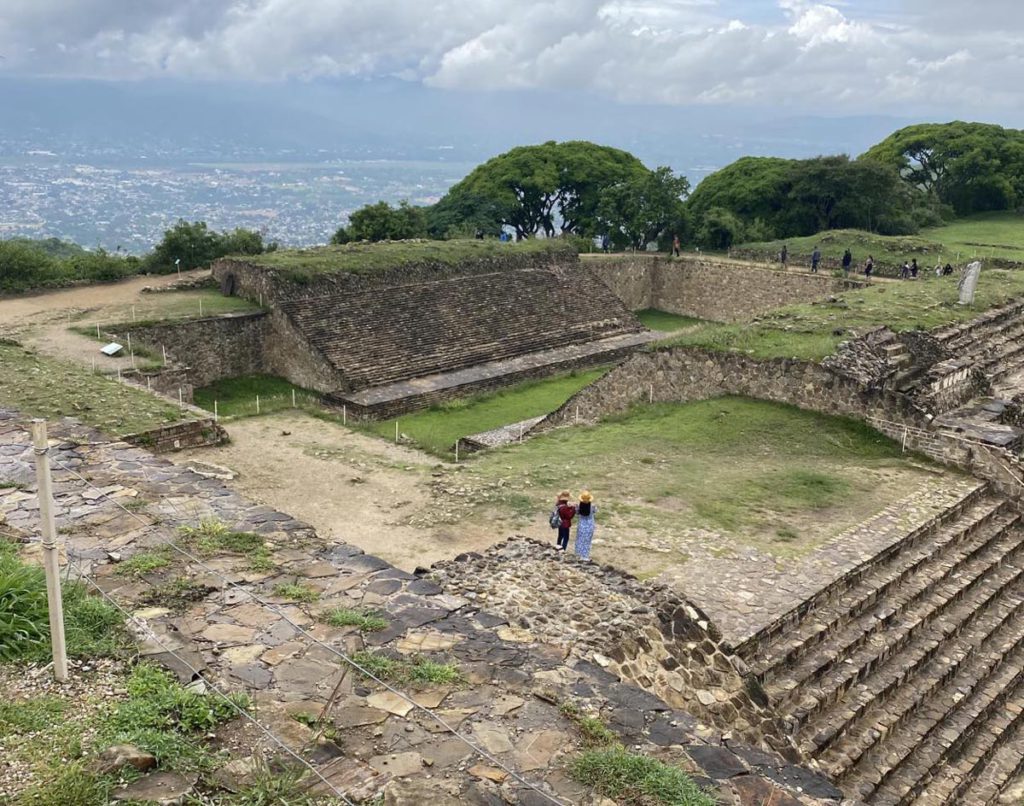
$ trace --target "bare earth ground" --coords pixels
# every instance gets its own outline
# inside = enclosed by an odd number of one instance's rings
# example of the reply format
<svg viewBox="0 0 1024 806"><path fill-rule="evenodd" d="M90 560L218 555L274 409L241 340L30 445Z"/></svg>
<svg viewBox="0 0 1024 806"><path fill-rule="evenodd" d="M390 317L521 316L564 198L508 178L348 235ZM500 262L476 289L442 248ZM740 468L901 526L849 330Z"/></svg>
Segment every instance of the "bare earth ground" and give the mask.
<svg viewBox="0 0 1024 806"><path fill-rule="evenodd" d="M424 453L327 423L305 414L289 412L232 422L228 427L231 443L225 446L181 452L168 457L177 462L195 461L220 464L239 474L232 484L247 496L288 513L313 525L322 537L346 541L407 570L452 557L461 552L482 549L510 535L510 528L496 531L494 523L469 520L454 525L442 510L444 505L432 494L432 482L448 474L436 460Z"/></svg>
<svg viewBox="0 0 1024 806"><path fill-rule="evenodd" d="M70 316L74 317L87 312L97 313L107 309L122 309L126 305L148 303L147 297L141 290L147 287L164 287L180 281L178 275L134 277L117 283L84 286L23 296L0 297L0 337L16 338L27 346L44 354L72 360L89 367L95 358L100 369L106 372L114 372L119 368L126 369L132 365L129 357L108 358L99 354L96 341L68 330ZM192 272L182 272L181 279L197 278L207 274L206 269Z"/></svg>

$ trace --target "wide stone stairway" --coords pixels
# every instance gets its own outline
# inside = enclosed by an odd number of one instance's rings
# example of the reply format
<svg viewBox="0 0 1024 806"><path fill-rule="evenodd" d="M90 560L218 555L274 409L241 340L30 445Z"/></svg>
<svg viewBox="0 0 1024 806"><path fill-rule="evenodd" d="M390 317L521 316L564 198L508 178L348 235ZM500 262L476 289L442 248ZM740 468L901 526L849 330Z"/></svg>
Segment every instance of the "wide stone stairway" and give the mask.
<svg viewBox="0 0 1024 806"><path fill-rule="evenodd" d="M959 359L965 359L982 370L995 391L1006 386L1006 381L1024 371L1024 301L1017 300L999 308L994 309L976 319L942 329L934 334L944 348Z"/></svg>
<svg viewBox="0 0 1024 806"><path fill-rule="evenodd" d="M852 797L870 804L992 804L1024 765L1024 533L1020 514L1007 501L983 487L963 497L929 528L917 531L819 593L774 628L762 632L738 648L780 713L785 715L798 747Z"/></svg>

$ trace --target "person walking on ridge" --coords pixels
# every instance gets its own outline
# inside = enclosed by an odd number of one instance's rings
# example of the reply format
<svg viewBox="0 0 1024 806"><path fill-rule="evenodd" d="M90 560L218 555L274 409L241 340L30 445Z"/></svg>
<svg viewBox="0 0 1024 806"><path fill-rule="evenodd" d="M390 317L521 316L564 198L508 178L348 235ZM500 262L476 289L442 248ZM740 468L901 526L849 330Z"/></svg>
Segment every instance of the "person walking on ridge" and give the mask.
<svg viewBox="0 0 1024 806"><path fill-rule="evenodd" d="M672 250L672 254L675 258L680 256L680 240L677 233L673 235Z"/></svg>
<svg viewBox="0 0 1024 806"><path fill-rule="evenodd" d="M842 260L842 269L844 277L849 277L853 258L851 251L847 248L844 252Z"/></svg>
<svg viewBox="0 0 1024 806"><path fill-rule="evenodd" d="M919 271L919 267L916 258L914 258L911 263L909 271L910 271L910 276L912 279L916 279L918 275Z"/></svg>
<svg viewBox="0 0 1024 806"><path fill-rule="evenodd" d="M780 252L779 257L780 262L784 271L787 267L788 259L788 249L786 244L784 244Z"/></svg>
<svg viewBox="0 0 1024 806"><path fill-rule="evenodd" d="M811 258L811 273L818 273L818 270L821 259L821 254L819 246L815 246Z"/></svg>
<svg viewBox="0 0 1024 806"><path fill-rule="evenodd" d="M567 550L569 539L572 520L576 516L577 508L569 503L570 492L566 491L562 491L558 496L556 504L556 513L559 521L557 543L557 548L563 551Z"/></svg>
<svg viewBox="0 0 1024 806"><path fill-rule="evenodd" d="M583 491L580 495L580 502L577 509L578 514L577 529L574 547L575 554L582 560L589 560L595 527L594 519L597 509L592 503L593 499L590 491Z"/></svg>
<svg viewBox="0 0 1024 806"><path fill-rule="evenodd" d="M872 274L874 265L873 262L873 256L869 255L865 264L864 271L865 277L869 280Z"/></svg>

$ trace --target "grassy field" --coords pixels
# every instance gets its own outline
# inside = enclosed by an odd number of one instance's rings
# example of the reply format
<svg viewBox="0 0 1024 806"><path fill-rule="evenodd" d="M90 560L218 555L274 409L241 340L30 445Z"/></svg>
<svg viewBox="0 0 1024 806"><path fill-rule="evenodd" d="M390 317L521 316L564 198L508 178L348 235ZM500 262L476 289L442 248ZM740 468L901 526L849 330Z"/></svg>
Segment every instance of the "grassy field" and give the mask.
<svg viewBox="0 0 1024 806"><path fill-rule="evenodd" d="M203 317L229 313L258 311L259 307L241 298L225 296L215 289L202 290L162 292L143 295L138 303L107 307L99 311L82 311L71 319L76 322L75 330L95 336L95 326L98 322L103 330L133 323L138 324L200 318L200 310Z"/></svg>
<svg viewBox="0 0 1024 806"><path fill-rule="evenodd" d="M983 311L1024 294L1024 271L988 269L982 272L973 306L958 306L957 277L934 278L926 276L916 281L879 284L841 294L837 302L793 305L768 314L749 324L709 324L650 348L655 349L671 344L705 347L710 349L742 351L758 358L789 357L816 361L832 353L840 342L849 338L851 330L862 331L886 324L894 330L928 329L976 317Z"/></svg>
<svg viewBox="0 0 1024 806"><path fill-rule="evenodd" d="M293 391L296 405L303 407L315 405L320 398L317 394L291 383L283 378L267 375L254 375L222 380L194 391L194 404L212 413L216 400L218 415L223 418L233 418L257 415L255 398L260 397L259 414L267 414L293 407Z"/></svg>
<svg viewBox="0 0 1024 806"><path fill-rule="evenodd" d="M496 499L482 505L492 510L500 505L517 509L527 521L548 509L555 493L564 486L576 495L583 488L593 491L603 526L636 533L636 541L646 546L672 541L689 530L709 529L728 535L731 542L752 544L784 557L803 552L906 492L907 481L898 478L909 471L897 444L856 422L802 411L792 407L740 398L723 398L704 402L643 406L594 426L559 429L515 445L476 456L463 466L463 484L486 490L500 482Z"/></svg>
<svg viewBox="0 0 1024 806"><path fill-rule="evenodd" d="M958 220L942 227L928 229L915 236L883 236L859 230L834 230L810 236L737 245L737 251L757 253L774 260L785 243L792 258L789 265L806 265L815 247L819 245L824 259L840 260L845 249L850 248L856 266L860 269L868 256L872 255L877 263L898 264L916 257L921 267L933 267L939 262L963 263L975 257L994 257L1024 262L1024 215L1002 212L975 216Z"/></svg>
<svg viewBox="0 0 1024 806"><path fill-rule="evenodd" d="M635 313L636 317L650 330L670 332L701 323L703 321L697 318L670 313L656 309L647 309Z"/></svg>
<svg viewBox="0 0 1024 806"><path fill-rule="evenodd" d="M607 370L595 369L543 380L525 383L500 392L455 401L420 412L409 414L398 419L400 433L425 450L446 458L451 457L454 444L459 438L552 412L575 393L601 376ZM369 430L386 438L395 439L395 419L366 425Z"/></svg>
<svg viewBox="0 0 1024 806"><path fill-rule="evenodd" d="M192 416L147 392L91 372L75 364L34 354L17 345L0 341L0 405L18 410L25 415L41 417L52 420L69 415L106 433L117 436L153 428Z"/></svg>
<svg viewBox="0 0 1024 806"><path fill-rule="evenodd" d="M349 273L362 274L426 262L456 264L463 261L509 255L544 253L575 253L575 247L562 241L542 239L531 239L514 243L503 243L494 239L481 240L419 241L401 241L370 244L353 244L277 251L255 256L245 256L246 261L278 269L298 282L304 282L321 273Z"/></svg>

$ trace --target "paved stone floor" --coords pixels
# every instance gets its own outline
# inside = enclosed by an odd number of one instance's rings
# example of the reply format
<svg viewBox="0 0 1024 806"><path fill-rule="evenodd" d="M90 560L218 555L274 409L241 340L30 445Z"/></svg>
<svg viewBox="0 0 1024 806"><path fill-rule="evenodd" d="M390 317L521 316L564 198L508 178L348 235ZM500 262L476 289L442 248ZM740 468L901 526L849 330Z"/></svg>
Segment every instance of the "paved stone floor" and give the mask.
<svg viewBox="0 0 1024 806"><path fill-rule="evenodd" d="M688 769L724 803L785 806L834 802L840 793L822 779L775 756L738 743L637 688L622 683L599 666L574 656L464 598L343 543L325 544L307 524L243 498L225 484L66 421L51 427L57 521L70 558L136 617L143 654L170 667L186 682L197 668L216 687L249 691L259 721L355 801L385 793L388 804L535 804L550 803L608 804L569 778L566 764L581 747L580 735L558 706L567 701L604 721L626 745ZM17 485L0 489L0 529L30 543L28 554L37 550L38 503L34 494L33 457L24 423L13 413L0 410L0 481ZM137 553L184 541L179 527L193 527L215 518L230 529L260 534L271 553L271 566L254 568L250 556L212 551L198 563L186 558L139 578L117 573L118 565ZM353 671L337 652L376 651L407 662L417 657L457 664L461 682L441 686L404 684L412 703ZM339 607L374 611L388 621L378 633L327 625L324 613ZM226 743L246 755L261 752L268 742L256 729L241 725ZM277 586L301 584L312 602L292 602ZM509 773L510 769L537 787L531 790ZM453 734L438 718L472 744Z"/></svg>
<svg viewBox="0 0 1024 806"><path fill-rule="evenodd" d="M922 486L868 520L845 531L801 558L783 562L750 546L737 545L727 556L694 555L690 561L666 571L660 579L671 583L706 612L735 647L789 612L803 601L918 528L926 524L951 506L984 485L976 479L946 475L935 477L934 486Z"/></svg>

